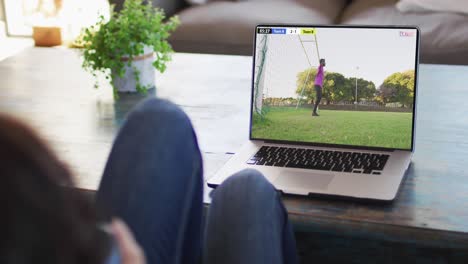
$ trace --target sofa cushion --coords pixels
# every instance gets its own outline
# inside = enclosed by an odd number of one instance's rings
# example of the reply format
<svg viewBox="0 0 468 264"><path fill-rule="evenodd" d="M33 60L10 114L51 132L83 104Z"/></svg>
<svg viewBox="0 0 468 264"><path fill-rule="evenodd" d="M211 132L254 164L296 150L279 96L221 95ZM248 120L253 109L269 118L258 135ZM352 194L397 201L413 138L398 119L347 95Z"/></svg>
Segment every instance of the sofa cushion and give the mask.
<svg viewBox="0 0 468 264"><path fill-rule="evenodd" d="M218 1L222 1L220 0L186 0L187 3L193 5L200 5L205 4L209 2ZM231 0L229 1L233 1L235 0Z"/></svg>
<svg viewBox="0 0 468 264"><path fill-rule="evenodd" d="M211 2L205 5L195 6L186 9L178 14L182 24L177 31L172 34L170 41L176 51L193 52L240 54L251 54L253 40L254 28L257 24L268 23L281 24L285 23L298 24L332 24L341 12L347 0L332 0L328 1L312 0L286 0L266 1L252 0L250 1L228 2Z"/></svg>
<svg viewBox="0 0 468 264"><path fill-rule="evenodd" d="M464 0L446 0L442 1L438 0L400 0L397 4L398 9L403 12L420 12L435 11L448 12L461 13L468 14L468 3Z"/></svg>
<svg viewBox="0 0 468 264"><path fill-rule="evenodd" d="M431 12L423 13L402 13L396 7L396 1L392 0L355 0L347 7L340 21L344 24L383 25L415 25L419 27L421 31L421 62L426 63L451 64L463 64L468 65L468 16L454 13Z"/></svg>

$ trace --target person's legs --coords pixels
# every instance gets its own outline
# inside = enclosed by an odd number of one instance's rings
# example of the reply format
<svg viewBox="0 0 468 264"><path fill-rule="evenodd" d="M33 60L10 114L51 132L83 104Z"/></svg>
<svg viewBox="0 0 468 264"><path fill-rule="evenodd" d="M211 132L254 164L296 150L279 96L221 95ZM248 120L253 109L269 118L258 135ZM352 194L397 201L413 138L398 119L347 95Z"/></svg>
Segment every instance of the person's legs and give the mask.
<svg viewBox="0 0 468 264"><path fill-rule="evenodd" d="M204 256L204 263L208 264L253 263L258 264L297 263L296 246L293 233L288 220L288 216L280 199L280 195L268 181L256 170L244 170L232 176L215 189L209 210L206 225Z"/></svg>
<svg viewBox="0 0 468 264"><path fill-rule="evenodd" d="M317 114L317 109L322 97L322 88L319 86L317 85L313 86L315 87L316 93L316 100L314 105L313 114Z"/></svg>
<svg viewBox="0 0 468 264"><path fill-rule="evenodd" d="M189 119L178 107L167 101L156 99L149 99L137 106L129 115L115 141L101 181L97 196L98 208L103 209L107 216L116 216L122 218L129 226L145 253L148 263L194 263L199 260L201 252L202 191L203 191L202 161L196 138Z"/></svg>

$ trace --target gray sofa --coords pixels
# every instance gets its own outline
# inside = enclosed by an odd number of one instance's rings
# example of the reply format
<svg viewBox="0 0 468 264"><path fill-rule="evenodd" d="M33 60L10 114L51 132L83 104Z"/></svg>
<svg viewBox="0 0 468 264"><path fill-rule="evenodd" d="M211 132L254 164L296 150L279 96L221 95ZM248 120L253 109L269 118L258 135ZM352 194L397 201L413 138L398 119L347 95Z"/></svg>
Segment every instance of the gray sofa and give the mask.
<svg viewBox="0 0 468 264"><path fill-rule="evenodd" d="M168 14L178 14L182 22L181 26L172 36L170 40L175 50L181 52L211 53L248 55L252 54L253 27L257 24L265 23L320 24L409 25L415 25L420 27L422 35L421 42L421 63L460 64L468 65L468 15L449 13L402 13L395 8L396 0L274 0L212 1L206 4L189 6L184 0L154 0L153 4L165 8Z"/></svg>

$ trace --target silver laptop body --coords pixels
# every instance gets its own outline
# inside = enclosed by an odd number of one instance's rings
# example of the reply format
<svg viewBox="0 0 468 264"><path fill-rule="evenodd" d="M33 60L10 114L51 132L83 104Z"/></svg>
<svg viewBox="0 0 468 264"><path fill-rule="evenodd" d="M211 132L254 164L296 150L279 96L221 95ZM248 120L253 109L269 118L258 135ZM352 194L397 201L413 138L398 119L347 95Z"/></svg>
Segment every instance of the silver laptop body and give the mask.
<svg viewBox="0 0 468 264"><path fill-rule="evenodd" d="M234 173L247 168L258 170L280 191L287 194L306 195L327 195L386 201L394 200L411 160L414 144L419 46L419 30L415 27L334 26L288 25L258 25L255 30L250 127L249 141L207 182L210 187L216 187ZM314 111L319 95L317 89L321 90L322 98Z"/></svg>

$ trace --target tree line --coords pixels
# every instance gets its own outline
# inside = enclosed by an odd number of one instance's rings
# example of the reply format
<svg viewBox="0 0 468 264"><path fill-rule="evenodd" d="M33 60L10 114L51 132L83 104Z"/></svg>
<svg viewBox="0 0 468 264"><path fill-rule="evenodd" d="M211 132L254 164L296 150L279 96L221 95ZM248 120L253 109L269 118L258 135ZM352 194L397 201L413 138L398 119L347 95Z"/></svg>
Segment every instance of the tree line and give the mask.
<svg viewBox="0 0 468 264"><path fill-rule="evenodd" d="M384 104L391 103L398 103L403 107L412 107L414 94L414 70L409 70L404 72L396 72L387 77L381 85L377 88L375 84L371 81L366 80L362 78L357 78L357 84L358 90L356 99L355 87L356 89L356 78L351 77L347 79L343 74L335 72L326 72L324 80L322 94L322 99L327 104L332 104L344 101L372 101ZM312 103L315 99L316 93L314 87L314 83L317 69L311 68L297 74L297 84L296 93L306 102Z"/></svg>

